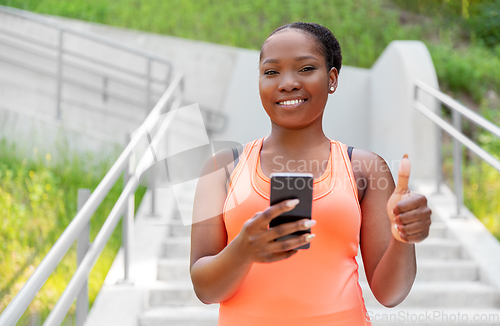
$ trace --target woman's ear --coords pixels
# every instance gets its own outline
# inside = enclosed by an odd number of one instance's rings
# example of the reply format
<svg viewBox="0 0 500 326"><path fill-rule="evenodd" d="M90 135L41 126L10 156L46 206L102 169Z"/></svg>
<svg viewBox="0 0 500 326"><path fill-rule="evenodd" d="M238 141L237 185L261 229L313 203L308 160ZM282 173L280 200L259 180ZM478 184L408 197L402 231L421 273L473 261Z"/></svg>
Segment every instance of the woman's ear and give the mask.
<svg viewBox="0 0 500 326"><path fill-rule="evenodd" d="M335 92L338 85L338 72L336 68L334 67L332 67L329 72L329 93L332 94Z"/></svg>

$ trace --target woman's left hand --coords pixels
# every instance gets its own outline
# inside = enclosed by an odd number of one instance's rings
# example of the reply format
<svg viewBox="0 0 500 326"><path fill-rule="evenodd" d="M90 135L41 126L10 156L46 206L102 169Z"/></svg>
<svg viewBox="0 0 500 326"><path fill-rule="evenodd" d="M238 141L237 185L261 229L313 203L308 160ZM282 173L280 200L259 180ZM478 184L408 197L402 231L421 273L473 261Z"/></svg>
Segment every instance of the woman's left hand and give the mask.
<svg viewBox="0 0 500 326"><path fill-rule="evenodd" d="M407 243L418 243L424 240L428 236L431 223L431 210L427 205L427 200L425 196L419 194L411 193L408 187L408 183L411 165L406 154L400 164L397 186L387 203L387 212L391 222L391 229L393 237L397 240Z"/></svg>

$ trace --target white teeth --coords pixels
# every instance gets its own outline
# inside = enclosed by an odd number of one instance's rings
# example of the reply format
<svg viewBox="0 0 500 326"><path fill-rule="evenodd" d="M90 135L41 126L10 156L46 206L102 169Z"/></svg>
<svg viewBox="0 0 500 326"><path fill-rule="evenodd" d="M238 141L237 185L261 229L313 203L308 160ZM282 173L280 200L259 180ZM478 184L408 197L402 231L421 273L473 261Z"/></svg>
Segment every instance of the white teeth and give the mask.
<svg viewBox="0 0 500 326"><path fill-rule="evenodd" d="M305 101L302 99L298 100L291 100L279 102L280 105L294 105Z"/></svg>

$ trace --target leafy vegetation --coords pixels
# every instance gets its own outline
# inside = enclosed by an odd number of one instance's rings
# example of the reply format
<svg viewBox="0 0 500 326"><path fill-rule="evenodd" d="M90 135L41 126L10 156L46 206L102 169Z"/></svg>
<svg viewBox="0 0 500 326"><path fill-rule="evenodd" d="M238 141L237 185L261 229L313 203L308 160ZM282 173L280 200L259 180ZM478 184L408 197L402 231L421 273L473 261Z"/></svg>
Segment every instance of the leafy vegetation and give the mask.
<svg viewBox="0 0 500 326"><path fill-rule="evenodd" d="M76 214L77 210L77 189L88 188L93 191L109 169L115 158L111 157L98 161L90 155L82 157L76 156L70 158L69 155L58 162L53 162L51 153L41 153L35 148L34 159L23 158L17 153L16 146L3 139L0 143L0 214L1 218L0 223L0 260L2 268L2 277L0 277L0 311L4 310L6 306L21 288ZM57 301L76 269L76 244L71 248L43 287L17 325L38 325L44 320ZM92 304L100 288L121 244L121 222L120 222L89 277L89 299ZM93 241L120 194L123 184L119 179L92 218L90 240ZM140 202L145 192L145 187L140 187L136 194L136 208ZM72 325L72 312L67 316L67 321Z"/></svg>

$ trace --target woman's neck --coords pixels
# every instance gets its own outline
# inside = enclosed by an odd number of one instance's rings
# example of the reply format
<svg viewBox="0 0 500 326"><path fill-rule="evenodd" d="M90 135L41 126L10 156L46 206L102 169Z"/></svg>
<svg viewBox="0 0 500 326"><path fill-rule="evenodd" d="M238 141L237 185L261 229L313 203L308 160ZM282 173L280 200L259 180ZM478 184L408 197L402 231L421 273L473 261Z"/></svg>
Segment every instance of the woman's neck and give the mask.
<svg viewBox="0 0 500 326"><path fill-rule="evenodd" d="M325 135L321 126L311 126L298 130L294 130L286 129L272 122L272 129L270 135L264 139L263 148L277 150L282 153L286 153L291 156L298 156L320 147L329 147L330 142L329 138Z"/></svg>

